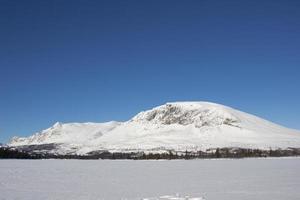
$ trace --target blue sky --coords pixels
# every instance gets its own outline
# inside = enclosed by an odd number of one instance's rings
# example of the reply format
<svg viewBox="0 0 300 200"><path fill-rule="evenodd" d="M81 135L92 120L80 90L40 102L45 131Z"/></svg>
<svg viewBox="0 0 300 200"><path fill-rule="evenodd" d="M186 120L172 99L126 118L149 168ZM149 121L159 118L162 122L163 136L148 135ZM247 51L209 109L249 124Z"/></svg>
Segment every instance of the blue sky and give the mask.
<svg viewBox="0 0 300 200"><path fill-rule="evenodd" d="M138 112L171 101L211 101L227 105L259 116L280 124L293 128L300 129L300 55L300 1L277 0L267 1L248 1L244 0L228 1L178 1L174 0L134 1L66 1L57 0L49 1L33 1L1 0L0 5L0 142L7 142L12 135L25 136L50 126L57 121L66 122L83 122L90 121L99 122L113 120L127 120Z"/></svg>

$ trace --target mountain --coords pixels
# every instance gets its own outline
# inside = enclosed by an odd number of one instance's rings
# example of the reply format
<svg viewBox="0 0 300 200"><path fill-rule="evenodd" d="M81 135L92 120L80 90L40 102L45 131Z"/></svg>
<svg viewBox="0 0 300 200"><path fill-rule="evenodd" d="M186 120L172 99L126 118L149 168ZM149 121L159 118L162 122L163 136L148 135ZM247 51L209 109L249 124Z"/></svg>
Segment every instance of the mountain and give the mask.
<svg viewBox="0 0 300 200"><path fill-rule="evenodd" d="M300 131L290 129L286 128L252 115L218 104L206 102L175 102L159 106L147 111L141 112L128 121L124 122L90 123L66 123L68 124L57 123L47 129L28 137L24 138L14 137L8 145L14 147L35 146L36 150L59 154L78 154L83 155L94 151L105 150L113 152L135 152L139 151L152 152L157 152L169 150L182 151L188 150L190 151L205 150L213 148L234 147L255 149L300 148Z"/></svg>

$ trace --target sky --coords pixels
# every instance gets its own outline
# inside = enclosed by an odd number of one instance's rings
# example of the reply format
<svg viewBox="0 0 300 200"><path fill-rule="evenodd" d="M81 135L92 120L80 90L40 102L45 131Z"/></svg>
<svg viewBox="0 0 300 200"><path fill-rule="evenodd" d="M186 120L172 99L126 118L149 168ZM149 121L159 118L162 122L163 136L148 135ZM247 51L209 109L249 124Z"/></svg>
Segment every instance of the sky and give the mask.
<svg viewBox="0 0 300 200"><path fill-rule="evenodd" d="M113 120L122 121L128 120L137 113L168 102L179 101L208 101L223 104L250 113L291 128L300 129L300 1L294 0L251 0L224 1L220 0L192 0L186 1L166 0L162 1L156 0L118 0L97 1L89 0L46 0L42 1L20 0L0 0L0 142L7 142L13 135L26 136L49 127L56 122L101 122Z"/></svg>

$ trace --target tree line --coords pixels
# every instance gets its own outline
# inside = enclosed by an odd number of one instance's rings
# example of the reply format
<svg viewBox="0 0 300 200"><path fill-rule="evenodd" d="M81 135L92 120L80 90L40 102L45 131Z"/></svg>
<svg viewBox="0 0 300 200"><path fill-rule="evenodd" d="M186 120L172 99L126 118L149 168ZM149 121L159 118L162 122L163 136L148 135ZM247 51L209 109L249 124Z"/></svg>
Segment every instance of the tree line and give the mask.
<svg viewBox="0 0 300 200"><path fill-rule="evenodd" d="M167 160L180 159L200 159L223 158L236 158L259 157L275 157L300 156L300 148L276 149L263 150L257 149L233 148L220 148L210 149L206 151L199 151L195 152L186 150L187 151L169 151L158 153L132 152L120 152L98 151L92 152L86 155L76 155L72 154L68 155L61 155L45 153L35 153L31 152L23 151L17 149L5 147L0 147L0 158L5 159L5 158L16 159L81 159L113 159L111 160L120 159L143 160L156 160L163 159Z"/></svg>

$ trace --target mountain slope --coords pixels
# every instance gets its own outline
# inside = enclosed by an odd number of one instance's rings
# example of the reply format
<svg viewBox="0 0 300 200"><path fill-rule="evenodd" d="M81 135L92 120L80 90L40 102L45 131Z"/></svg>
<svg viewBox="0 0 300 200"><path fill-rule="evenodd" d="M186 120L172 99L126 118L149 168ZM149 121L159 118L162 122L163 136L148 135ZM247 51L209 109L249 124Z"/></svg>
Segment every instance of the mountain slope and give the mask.
<svg viewBox="0 0 300 200"><path fill-rule="evenodd" d="M205 102L177 102L166 104L138 114L130 120L126 122L86 123L56 124L52 127L27 138L13 138L9 145L11 146L57 144L61 145L53 151L56 153L68 153L85 154L92 151L102 150L117 151L148 151L177 150L205 150L210 148L225 147L257 148L262 149L277 148L300 147L300 132L295 130L288 129L257 117L222 105Z"/></svg>

